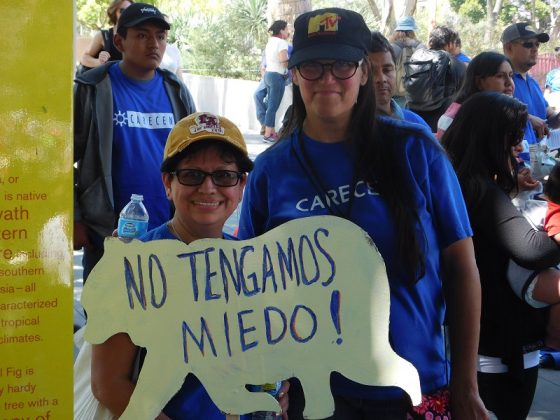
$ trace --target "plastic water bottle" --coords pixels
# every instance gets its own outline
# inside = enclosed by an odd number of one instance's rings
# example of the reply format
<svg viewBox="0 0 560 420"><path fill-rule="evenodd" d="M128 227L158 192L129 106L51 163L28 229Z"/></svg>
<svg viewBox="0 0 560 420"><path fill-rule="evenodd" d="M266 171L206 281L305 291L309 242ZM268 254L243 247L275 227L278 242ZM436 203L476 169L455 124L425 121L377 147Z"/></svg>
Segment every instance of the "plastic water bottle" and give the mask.
<svg viewBox="0 0 560 420"><path fill-rule="evenodd" d="M275 383L265 384L252 387L252 391L266 392L275 397L278 393L280 389L282 382L278 381ZM267 411L257 411L252 414L252 420L281 420L282 418L281 416L277 416L275 412Z"/></svg>
<svg viewBox="0 0 560 420"><path fill-rule="evenodd" d="M149 216L147 211L142 201L144 196L137 194L131 194L131 200L121 211L118 223L118 236L124 238L137 238L147 232Z"/></svg>

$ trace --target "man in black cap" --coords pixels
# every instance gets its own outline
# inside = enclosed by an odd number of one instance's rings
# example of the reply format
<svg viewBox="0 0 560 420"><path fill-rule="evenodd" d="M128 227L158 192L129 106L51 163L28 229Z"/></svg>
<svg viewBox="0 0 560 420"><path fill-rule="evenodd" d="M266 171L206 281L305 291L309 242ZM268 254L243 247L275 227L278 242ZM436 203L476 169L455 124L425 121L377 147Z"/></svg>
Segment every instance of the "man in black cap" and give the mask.
<svg viewBox="0 0 560 420"><path fill-rule="evenodd" d="M536 80L527 73L537 62L539 45L549 41L549 35L535 30L528 22L513 24L505 28L501 37L504 53L510 60L513 65L515 89L514 96L527 105L529 113L529 119L536 134L536 138L533 133L525 132L525 140L532 144L548 133L548 127L556 128L560 123L558 116L546 101Z"/></svg>
<svg viewBox="0 0 560 420"><path fill-rule="evenodd" d="M176 122L195 111L194 102L185 85L172 73L158 68L166 48L167 32L171 27L162 14L153 4L134 3L123 11L118 21L114 44L122 52L123 60L110 62L77 76L74 89L74 160L77 165L75 176L74 250L84 248L84 281L103 253L103 239L115 229L116 221L121 210L128 202L132 194L142 194L149 214L149 229L158 226L169 218L170 206L161 182L159 166L168 134Z"/></svg>

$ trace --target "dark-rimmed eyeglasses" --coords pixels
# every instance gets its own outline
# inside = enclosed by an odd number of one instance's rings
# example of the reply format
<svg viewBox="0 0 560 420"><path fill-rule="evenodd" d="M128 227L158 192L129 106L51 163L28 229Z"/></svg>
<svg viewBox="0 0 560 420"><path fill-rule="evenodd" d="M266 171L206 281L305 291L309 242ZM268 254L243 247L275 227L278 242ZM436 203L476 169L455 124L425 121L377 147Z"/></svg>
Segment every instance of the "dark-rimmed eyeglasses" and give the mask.
<svg viewBox="0 0 560 420"><path fill-rule="evenodd" d="M338 60L331 63L322 63L315 61L307 61L297 66L298 72L305 80L312 81L316 81L323 77L326 68L328 68L333 76L334 77L339 80L345 80L351 78L356 72L358 67L362 64L363 60L356 62L351 62Z"/></svg>
<svg viewBox="0 0 560 420"><path fill-rule="evenodd" d="M525 42L519 42L518 44L522 46L527 49L538 48L539 48L540 44L538 41L527 41Z"/></svg>
<svg viewBox="0 0 560 420"><path fill-rule="evenodd" d="M227 170L219 170L211 173L195 169L180 169L169 173L175 175L179 183L185 186L198 186L202 184L207 176L210 176L214 185L220 187L232 187L238 184L239 180L242 178L243 174L242 172L231 171Z"/></svg>

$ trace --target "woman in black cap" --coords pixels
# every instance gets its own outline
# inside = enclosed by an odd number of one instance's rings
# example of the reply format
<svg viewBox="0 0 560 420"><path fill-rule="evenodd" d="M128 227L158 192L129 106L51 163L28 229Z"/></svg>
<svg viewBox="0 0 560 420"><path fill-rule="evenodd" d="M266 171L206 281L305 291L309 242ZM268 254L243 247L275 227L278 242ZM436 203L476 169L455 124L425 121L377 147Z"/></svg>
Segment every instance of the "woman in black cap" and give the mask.
<svg viewBox="0 0 560 420"><path fill-rule="evenodd" d="M335 401L334 419L385 419L427 418L430 409L434 415L449 416L452 408L454 419L487 419L488 415L478 395L476 369L480 308L480 286L471 239L472 233L458 182L450 163L427 129L403 121L377 116L373 85L367 55L370 32L361 15L344 9L328 8L306 13L296 19L292 53L289 63L293 78L293 112L282 139L258 157L245 191L239 233L241 239L257 236L291 219L328 214L348 219L359 225L372 237L385 261L391 291L390 342L396 352L415 366L419 373L424 401L421 406L413 407L407 395L400 388L364 386L335 373L331 377L331 387ZM452 359L449 371L442 326L445 315L445 301L447 301ZM290 419L301 418L301 407L294 387L290 392ZM301 383L304 391L313 384Z"/></svg>

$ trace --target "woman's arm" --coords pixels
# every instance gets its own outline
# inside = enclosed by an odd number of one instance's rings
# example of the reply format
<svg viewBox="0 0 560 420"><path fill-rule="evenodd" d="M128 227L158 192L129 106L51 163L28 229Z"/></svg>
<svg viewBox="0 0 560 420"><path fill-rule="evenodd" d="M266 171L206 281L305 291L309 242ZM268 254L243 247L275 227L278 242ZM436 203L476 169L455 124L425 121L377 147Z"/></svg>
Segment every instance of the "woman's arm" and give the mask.
<svg viewBox="0 0 560 420"><path fill-rule="evenodd" d="M110 57L109 53L102 50L104 46L103 39L101 31L98 31L94 36L89 46L80 59L80 63L85 66L92 68L97 67L106 62Z"/></svg>
<svg viewBox="0 0 560 420"><path fill-rule="evenodd" d="M473 225L488 229L488 236L492 236L499 246L518 264L528 269L536 270L550 267L560 262L560 248L545 232L535 230L525 218L515 207L507 195L495 184L489 182L487 191L477 210L471 213Z"/></svg>
<svg viewBox="0 0 560 420"><path fill-rule="evenodd" d="M130 380L137 351L137 348L126 333L120 333L111 337L102 344L93 345L92 350L91 383L93 395L116 416L121 416L128 404L131 396L134 390L135 384Z"/></svg>
<svg viewBox="0 0 560 420"><path fill-rule="evenodd" d="M477 357L480 327L481 297L480 281L471 238L466 238L453 243L442 251L442 274L448 314L451 349L451 399L453 418L458 420L465 419L489 419L488 414L479 396L477 382Z"/></svg>
<svg viewBox="0 0 560 420"><path fill-rule="evenodd" d="M281 50L278 54L278 59L280 63L281 64L285 67L287 68L288 58L288 51L286 50Z"/></svg>

